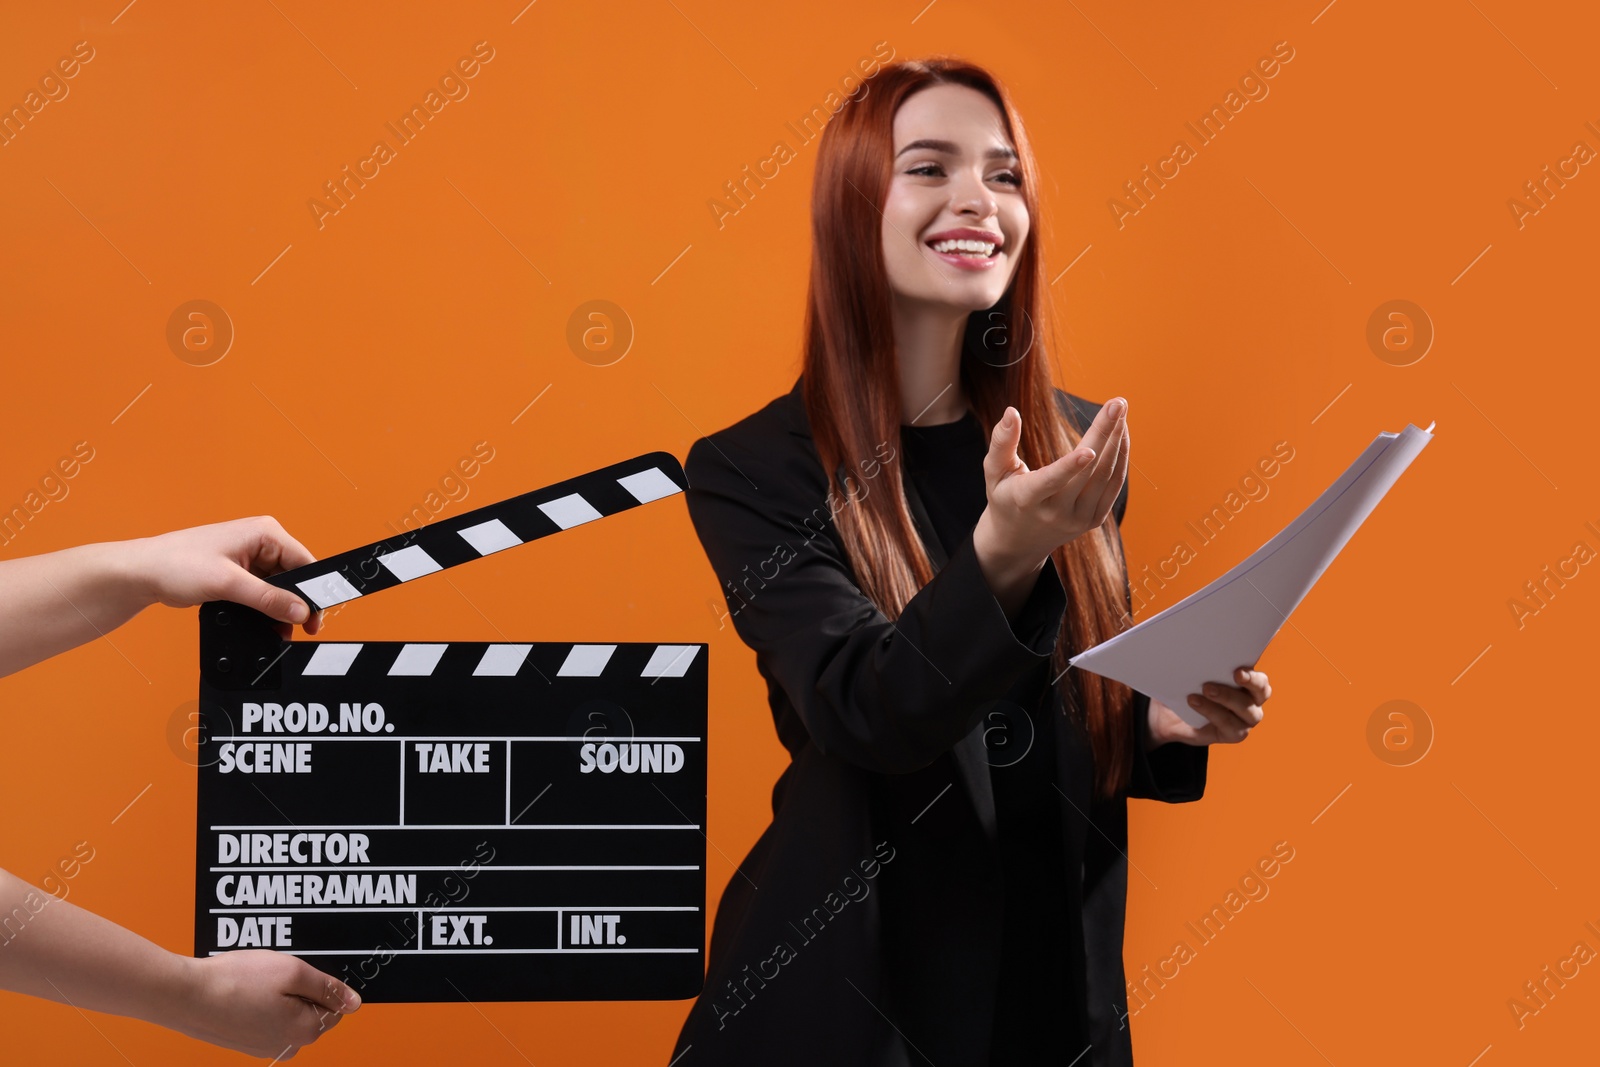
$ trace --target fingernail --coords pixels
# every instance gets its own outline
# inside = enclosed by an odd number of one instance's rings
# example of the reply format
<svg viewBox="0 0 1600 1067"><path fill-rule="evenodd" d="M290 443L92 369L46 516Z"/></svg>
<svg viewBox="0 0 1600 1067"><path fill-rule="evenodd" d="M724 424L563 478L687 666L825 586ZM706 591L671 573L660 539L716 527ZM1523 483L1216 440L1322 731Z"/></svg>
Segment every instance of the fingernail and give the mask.
<svg viewBox="0 0 1600 1067"><path fill-rule="evenodd" d="M303 602L297 601L291 606L289 612L291 621L295 623L304 623L309 617L309 609Z"/></svg>
<svg viewBox="0 0 1600 1067"><path fill-rule="evenodd" d="M1198 707L1200 704L1200 697L1191 694L1188 698L1188 701L1190 705Z"/></svg>

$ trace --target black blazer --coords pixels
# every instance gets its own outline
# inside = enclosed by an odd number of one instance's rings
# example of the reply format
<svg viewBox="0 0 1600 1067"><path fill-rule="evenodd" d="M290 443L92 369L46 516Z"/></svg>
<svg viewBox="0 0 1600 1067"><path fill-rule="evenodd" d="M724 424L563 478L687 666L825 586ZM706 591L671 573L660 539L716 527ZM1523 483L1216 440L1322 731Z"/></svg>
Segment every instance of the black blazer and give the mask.
<svg viewBox="0 0 1600 1067"><path fill-rule="evenodd" d="M1008 620L981 573L970 534L946 555L909 478L903 480L908 503L937 572L892 623L861 592L830 517L828 491L797 380L791 391L731 426L694 442L685 463L689 515L727 599L731 625L755 654L778 735L793 759L772 790L773 819L725 888L713 927L706 986L686 1019L672 1058L673 1067L726 1065L982 1063L989 1037L1000 946L995 811L982 724L983 710L1053 652L1067 595L1050 560L1014 621ZM1058 783L1079 798L1061 804L1069 855L1083 855L1082 906L1092 1050L1077 1067L1132 1064L1121 948L1127 873L1125 800L1096 801L1058 728ZM962 1038L941 1049L910 1049L886 1013L882 950L886 927L879 905L890 875L915 874L915 910L928 912L938 944L929 946ZM1205 787L1208 748L1169 743L1146 754L1148 696L1136 693L1133 796L1177 803L1200 798ZM1085 430L1100 406L1056 389L1063 413ZM1120 523L1126 504L1126 483L1113 508Z"/></svg>

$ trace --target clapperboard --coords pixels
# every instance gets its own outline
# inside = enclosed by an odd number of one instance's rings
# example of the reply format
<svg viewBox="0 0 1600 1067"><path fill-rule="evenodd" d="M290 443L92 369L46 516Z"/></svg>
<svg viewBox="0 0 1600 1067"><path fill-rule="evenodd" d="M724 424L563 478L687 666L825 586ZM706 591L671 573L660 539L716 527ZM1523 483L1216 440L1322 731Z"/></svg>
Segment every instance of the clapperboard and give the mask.
<svg viewBox="0 0 1600 1067"><path fill-rule="evenodd" d="M220 600L200 609L200 752L196 864L196 956L254 947L286 951L349 983L369 1002L668 999L693 998L703 986L707 675L706 644L284 641L264 614ZM681 492L688 483L677 459L655 451L269 578L321 610ZM529 610L551 610L535 577L496 561L506 580L524 583Z"/></svg>

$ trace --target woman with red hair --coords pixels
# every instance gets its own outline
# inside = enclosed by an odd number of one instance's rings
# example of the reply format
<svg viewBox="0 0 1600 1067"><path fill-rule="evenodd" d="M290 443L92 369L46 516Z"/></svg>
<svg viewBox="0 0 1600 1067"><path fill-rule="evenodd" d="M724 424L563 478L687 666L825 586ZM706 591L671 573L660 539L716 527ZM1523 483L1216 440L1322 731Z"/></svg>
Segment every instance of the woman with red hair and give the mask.
<svg viewBox="0 0 1600 1067"><path fill-rule="evenodd" d="M708 1064L1131 1064L1123 959L1128 797L1185 802L1203 795L1209 744L1240 742L1262 719L1269 681L1247 665L1190 697L1208 725L1193 728L1168 707L1111 679L1068 669L1067 658L1125 629L1132 605L1120 535L1129 453L1126 400L1097 405L1052 386L1035 159L1004 87L976 65L942 58L891 64L872 75L821 135L812 203L813 248L801 375L787 394L691 447L686 463L689 516L726 594L730 619L765 679L777 733L792 759L773 790L773 820L727 885L713 926L707 983L674 1048L674 1067Z"/></svg>

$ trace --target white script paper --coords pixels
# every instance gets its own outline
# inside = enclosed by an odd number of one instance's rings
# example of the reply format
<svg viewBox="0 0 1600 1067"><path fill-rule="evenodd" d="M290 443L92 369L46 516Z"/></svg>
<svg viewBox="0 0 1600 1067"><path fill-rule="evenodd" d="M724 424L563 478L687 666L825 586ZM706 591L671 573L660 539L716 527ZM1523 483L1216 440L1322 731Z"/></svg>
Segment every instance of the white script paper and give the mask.
<svg viewBox="0 0 1600 1067"><path fill-rule="evenodd" d="M1292 522L1240 564L1185 599L1069 660L1072 665L1122 682L1165 703L1189 724L1202 727L1208 720L1187 705L1187 693L1198 692L1207 680L1236 686L1235 668L1256 663L1278 630L1406 468L1432 438L1432 422L1425 431L1411 423L1400 433L1381 432L1330 486Z"/></svg>

